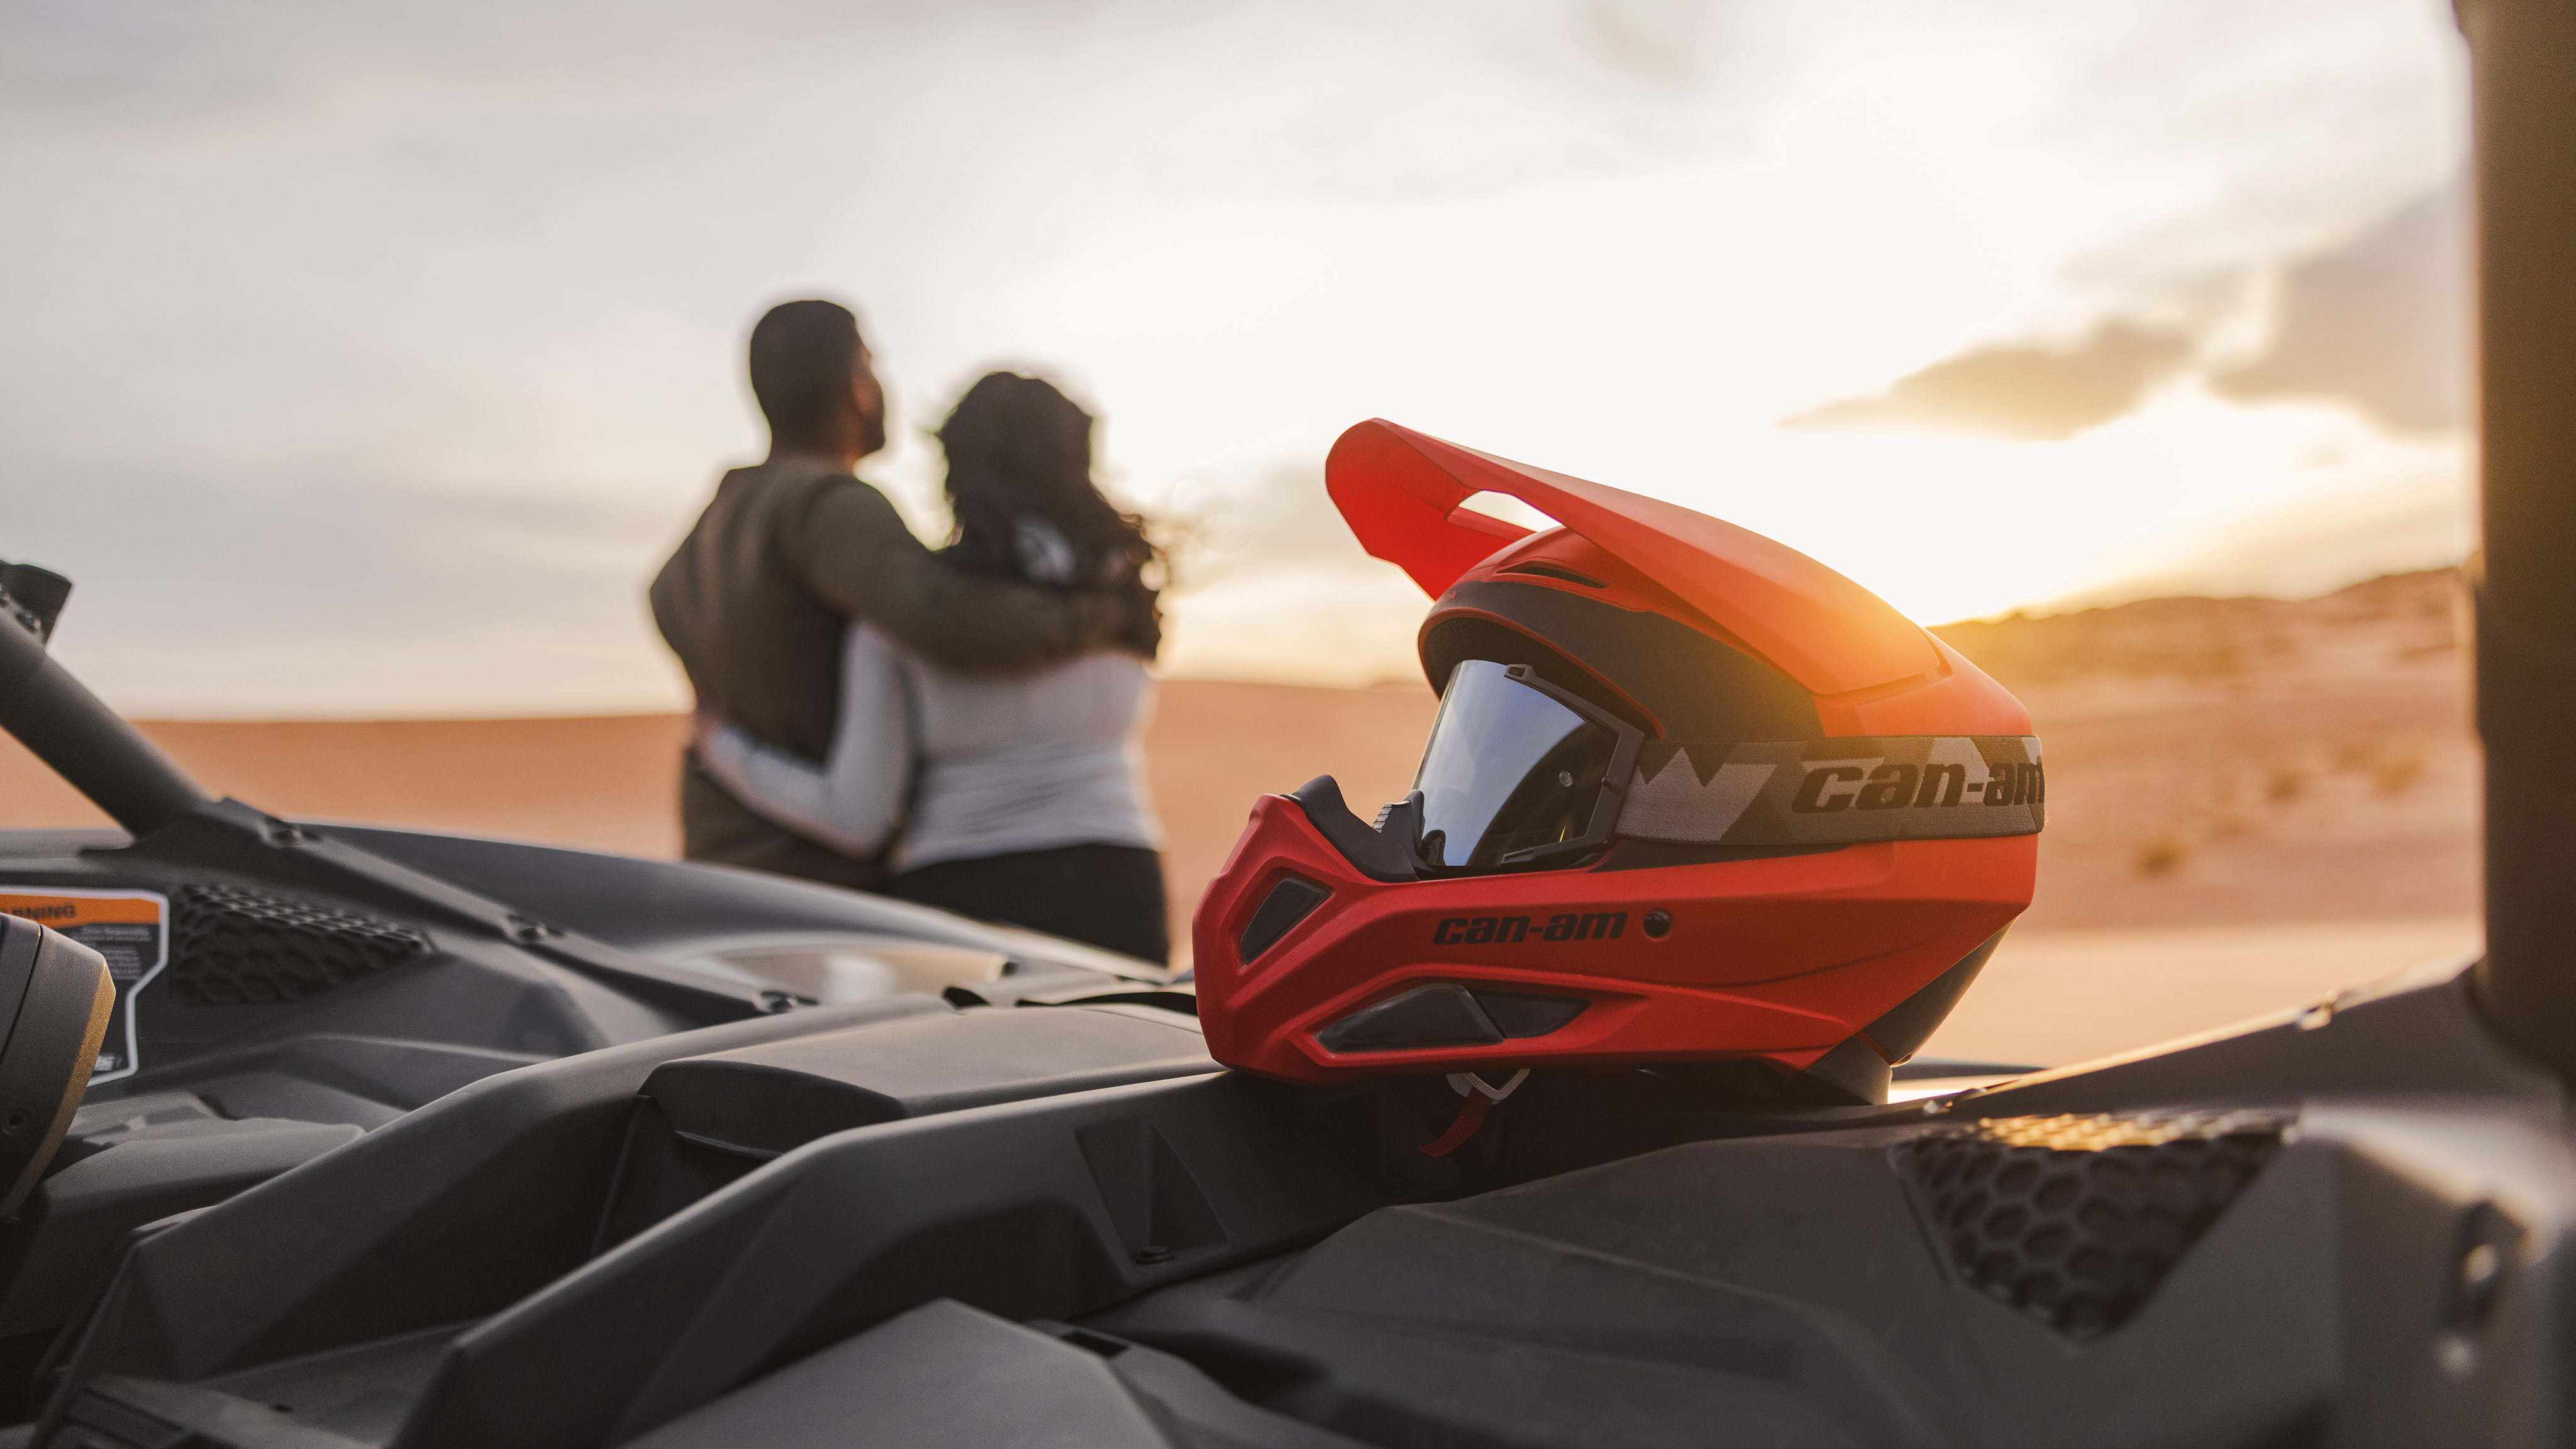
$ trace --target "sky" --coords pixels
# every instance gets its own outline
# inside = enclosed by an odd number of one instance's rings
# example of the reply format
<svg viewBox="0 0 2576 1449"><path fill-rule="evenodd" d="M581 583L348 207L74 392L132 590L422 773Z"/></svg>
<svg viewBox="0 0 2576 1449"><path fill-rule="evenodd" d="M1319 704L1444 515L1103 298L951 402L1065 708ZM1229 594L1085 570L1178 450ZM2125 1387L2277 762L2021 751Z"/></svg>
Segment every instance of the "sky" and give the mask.
<svg viewBox="0 0 2576 1449"><path fill-rule="evenodd" d="M1341 429L1372 416L1726 517L1814 554L1925 622L2179 592L2311 594L2380 572L2453 562L2468 548L2464 50L2439 0L1801 0L1478 0L1280 5L1198 0L571 0L317 7L274 0L14 0L0 19L0 552L76 578L56 653L118 707L157 717L455 715L666 710L686 697L640 595L723 469L763 450L739 351L765 305L816 294L857 306L890 388L895 446L863 468L933 540L945 529L927 431L975 375L1003 365L1053 376L1100 414L1104 476L1179 538L1166 671L1350 685L1412 676L1422 596L1351 543L1322 493L1321 460Z"/></svg>

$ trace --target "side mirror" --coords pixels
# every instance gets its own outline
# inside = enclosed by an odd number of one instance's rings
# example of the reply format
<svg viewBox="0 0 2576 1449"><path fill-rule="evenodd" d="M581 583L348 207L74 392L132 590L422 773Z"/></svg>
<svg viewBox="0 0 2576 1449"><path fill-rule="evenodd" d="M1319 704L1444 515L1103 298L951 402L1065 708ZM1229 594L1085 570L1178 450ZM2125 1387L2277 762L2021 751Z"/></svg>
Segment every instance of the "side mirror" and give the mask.
<svg viewBox="0 0 2576 1449"><path fill-rule="evenodd" d="M68 1130L94 1067L115 997L115 986L103 958L95 951L31 921L0 914L0 1122L0 1219L15 1213L41 1177Z"/></svg>

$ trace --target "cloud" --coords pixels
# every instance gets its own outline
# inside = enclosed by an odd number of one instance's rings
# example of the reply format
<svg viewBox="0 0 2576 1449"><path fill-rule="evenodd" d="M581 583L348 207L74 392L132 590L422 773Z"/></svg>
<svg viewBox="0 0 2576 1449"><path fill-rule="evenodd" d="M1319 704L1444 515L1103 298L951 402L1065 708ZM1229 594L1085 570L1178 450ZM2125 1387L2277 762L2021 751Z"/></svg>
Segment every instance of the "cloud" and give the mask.
<svg viewBox="0 0 2576 1449"><path fill-rule="evenodd" d="M1783 420L1792 428L1962 430L2018 439L2059 441L2133 412L2163 383L2196 371L2221 398L2254 403L2285 401L2340 403L2394 430L2443 431L2464 423L2472 373L2467 247L2471 231L2465 175L2319 253L2243 277L2205 281L2203 295L2249 294L2267 303L2266 336L2251 360L2213 367L2202 361L2225 354L2235 319L2203 302L2200 320L2189 326L2113 317L2069 346L1996 345L1978 348L1909 373L1876 395L1833 402Z"/></svg>
<svg viewBox="0 0 2576 1449"><path fill-rule="evenodd" d="M2278 282L2276 335L2268 348L2250 364L2213 377L2214 391L2247 402L2283 399L2343 401L2394 429L2451 429L2465 422L2473 372L2468 251L2471 227L2466 176L2406 207L2344 246L2288 269Z"/></svg>
<svg viewBox="0 0 2576 1449"><path fill-rule="evenodd" d="M1836 402L1784 420L1784 426L1817 429L1920 427L1986 432L2012 438L2059 441L2130 412L2154 386L2178 373L2191 348L2182 336L2113 321L2066 348L1994 346L1949 359L1907 375L1876 396Z"/></svg>

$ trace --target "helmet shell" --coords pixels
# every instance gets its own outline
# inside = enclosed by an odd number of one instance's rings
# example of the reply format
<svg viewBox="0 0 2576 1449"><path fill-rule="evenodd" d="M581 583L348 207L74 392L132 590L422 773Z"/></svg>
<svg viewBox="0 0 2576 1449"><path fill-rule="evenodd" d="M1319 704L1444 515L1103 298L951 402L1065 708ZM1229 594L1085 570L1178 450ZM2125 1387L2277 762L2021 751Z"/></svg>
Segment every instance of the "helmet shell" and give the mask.
<svg viewBox="0 0 2576 1449"><path fill-rule="evenodd" d="M1927 1038L2033 892L2036 836L1880 841L1829 847L1741 847L1624 840L1572 867L1408 880L1350 853L1352 821L1327 780L1285 796L1265 796L1193 921L1194 964L1210 1052L1228 1064L1283 1078L1323 1083L1386 1074L1737 1059L1764 1061L1824 1099L1883 1099L1888 1071ZM1327 487L1366 548L1406 569L1435 599L1418 640L1435 691L1468 658L1522 665L1658 739L1807 740L1873 735L2028 735L2028 712L1999 684L1855 583L1777 542L1676 506L1496 458L1375 420L1347 431L1328 460ZM1464 990L1500 1028L1456 1031L1440 1044L1355 1050L1334 1025L1400 997L1433 1011L1453 1008ZM1563 525L1536 533L1460 507L1480 490L1516 495Z"/></svg>

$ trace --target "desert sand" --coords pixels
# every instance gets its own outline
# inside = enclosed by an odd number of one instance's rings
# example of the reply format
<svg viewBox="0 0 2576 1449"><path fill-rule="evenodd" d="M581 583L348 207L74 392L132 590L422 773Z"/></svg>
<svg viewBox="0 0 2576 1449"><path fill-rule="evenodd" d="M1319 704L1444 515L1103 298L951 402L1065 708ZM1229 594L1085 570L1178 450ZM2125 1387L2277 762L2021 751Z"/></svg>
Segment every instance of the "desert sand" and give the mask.
<svg viewBox="0 0 2576 1449"><path fill-rule="evenodd" d="M2394 576L2310 601L2167 599L2051 617L1946 626L1938 632L2022 695L2043 739L2052 792L2037 899L1929 1052L1979 1060L2055 1064L2134 1047L2314 999L2348 984L2476 949L2476 762L2449 573ZM676 852L672 777L685 723L675 716L574 719L347 722L143 722L142 729L209 788L284 815L401 823L663 856ZM1195 679L1166 679L1146 747L1178 926L1234 842L1253 798L1330 772L1361 811L1405 790L1436 703L1419 682L1356 691ZM0 738L0 826L96 825L104 818L11 742Z"/></svg>

